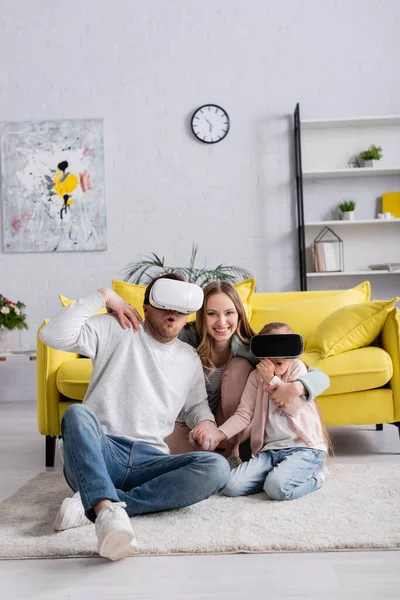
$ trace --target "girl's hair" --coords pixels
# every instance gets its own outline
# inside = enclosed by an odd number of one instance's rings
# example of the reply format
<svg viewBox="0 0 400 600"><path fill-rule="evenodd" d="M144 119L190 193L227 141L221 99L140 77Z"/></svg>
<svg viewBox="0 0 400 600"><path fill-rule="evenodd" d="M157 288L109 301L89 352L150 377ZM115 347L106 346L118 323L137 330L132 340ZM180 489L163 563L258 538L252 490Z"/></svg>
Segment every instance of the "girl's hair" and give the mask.
<svg viewBox="0 0 400 600"><path fill-rule="evenodd" d="M290 332L294 333L292 328L287 324L282 322L272 322L262 326L264 327L260 330L259 335L264 335L271 334L271 332L277 330L285 328L290 330Z"/></svg>
<svg viewBox="0 0 400 600"><path fill-rule="evenodd" d="M207 301L212 295L224 293L229 296L233 303L238 314L238 321L236 333L243 344L249 345L250 339L255 333L252 329L248 320L241 300L236 290L231 283L224 281L215 281L208 284L204 289L204 301L202 307L197 311L196 318L196 330L200 340L197 350L202 362L204 371L215 368L211 358L212 354L214 339L207 333L205 325Z"/></svg>
<svg viewBox="0 0 400 600"><path fill-rule="evenodd" d="M322 431L323 440L326 446L327 450L327 456L334 454L332 442L331 441L325 425L322 418L318 402L315 400L316 407L320 420ZM285 323L281 322L272 322L265 325L258 334L264 335L271 334L273 331L281 329L286 328L293 332L291 327ZM307 370L310 368L306 365Z"/></svg>

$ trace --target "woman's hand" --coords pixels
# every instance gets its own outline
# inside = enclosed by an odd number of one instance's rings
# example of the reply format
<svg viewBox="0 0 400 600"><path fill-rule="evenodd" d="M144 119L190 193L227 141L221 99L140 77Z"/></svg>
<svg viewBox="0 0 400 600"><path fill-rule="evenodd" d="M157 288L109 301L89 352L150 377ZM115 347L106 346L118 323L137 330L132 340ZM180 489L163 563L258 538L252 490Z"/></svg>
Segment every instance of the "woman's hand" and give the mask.
<svg viewBox="0 0 400 600"><path fill-rule="evenodd" d="M102 288L98 290L98 292L105 302L108 313L114 315L118 320L123 329L131 328L132 327L135 332L139 330L139 325L142 321L142 318L136 309L126 302L114 291L108 288Z"/></svg>
<svg viewBox="0 0 400 600"><path fill-rule="evenodd" d="M279 408L284 409L288 407L293 401L297 399L303 394L305 389L302 383L298 381L288 383L280 382L280 383L273 385L267 387L266 389L270 394L270 398Z"/></svg>
<svg viewBox="0 0 400 600"><path fill-rule="evenodd" d="M256 366L257 369L266 384L270 384L269 383L273 377L274 376L275 366L271 360L267 358L263 358Z"/></svg>

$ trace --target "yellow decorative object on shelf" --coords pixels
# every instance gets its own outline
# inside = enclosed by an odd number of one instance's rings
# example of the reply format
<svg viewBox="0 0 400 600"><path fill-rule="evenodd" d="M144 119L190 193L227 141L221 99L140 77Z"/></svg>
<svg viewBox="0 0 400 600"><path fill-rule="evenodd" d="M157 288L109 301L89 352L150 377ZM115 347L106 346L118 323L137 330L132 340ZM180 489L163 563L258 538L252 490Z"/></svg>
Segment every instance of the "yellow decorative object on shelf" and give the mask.
<svg viewBox="0 0 400 600"><path fill-rule="evenodd" d="M392 214L392 216L396 218L400 218L400 190L395 192L388 192L382 194L382 213L388 212Z"/></svg>

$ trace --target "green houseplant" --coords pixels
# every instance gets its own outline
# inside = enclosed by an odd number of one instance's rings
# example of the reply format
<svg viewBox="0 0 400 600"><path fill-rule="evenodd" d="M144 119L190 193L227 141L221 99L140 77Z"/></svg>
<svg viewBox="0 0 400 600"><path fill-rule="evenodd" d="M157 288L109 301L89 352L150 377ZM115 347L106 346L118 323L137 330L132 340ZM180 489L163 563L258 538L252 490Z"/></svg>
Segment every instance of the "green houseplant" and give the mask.
<svg viewBox="0 0 400 600"><path fill-rule="evenodd" d="M123 270L124 281L136 284L147 284L153 277L173 272L180 273L188 282L197 284L203 287L213 280L226 281L233 283L252 277L251 273L245 269L240 267L226 265L222 263L211 269L195 267L195 264L198 247L193 243L189 265L188 267L170 267L165 264L165 259L152 252L150 256L146 256L143 260L128 264Z"/></svg>
<svg viewBox="0 0 400 600"><path fill-rule="evenodd" d="M343 200L338 206L338 207L340 211L340 215L342 220L354 220L355 211L356 203L354 200Z"/></svg>
<svg viewBox="0 0 400 600"><path fill-rule="evenodd" d="M363 163L363 167L373 167L376 161L380 160L383 156L381 147L376 145L372 144L368 149L361 152L359 156Z"/></svg>

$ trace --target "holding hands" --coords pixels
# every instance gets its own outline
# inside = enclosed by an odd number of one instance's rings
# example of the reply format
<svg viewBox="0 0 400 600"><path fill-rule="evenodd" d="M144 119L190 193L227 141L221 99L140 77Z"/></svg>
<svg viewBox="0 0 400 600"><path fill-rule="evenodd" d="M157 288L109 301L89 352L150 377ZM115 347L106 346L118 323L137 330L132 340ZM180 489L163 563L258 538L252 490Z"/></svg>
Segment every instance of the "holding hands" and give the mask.
<svg viewBox="0 0 400 600"><path fill-rule="evenodd" d="M189 436L189 441L199 446L202 450L207 451L214 451L215 449L224 438L225 440L225 436L216 426L214 422L205 420L199 423L195 428L190 431Z"/></svg>
<svg viewBox="0 0 400 600"><path fill-rule="evenodd" d="M105 302L108 313L114 315L118 320L123 329L127 329L132 327L135 332L139 330L139 325L142 321L142 318L136 309L122 299L116 292L109 288L102 288L98 290L98 292Z"/></svg>

